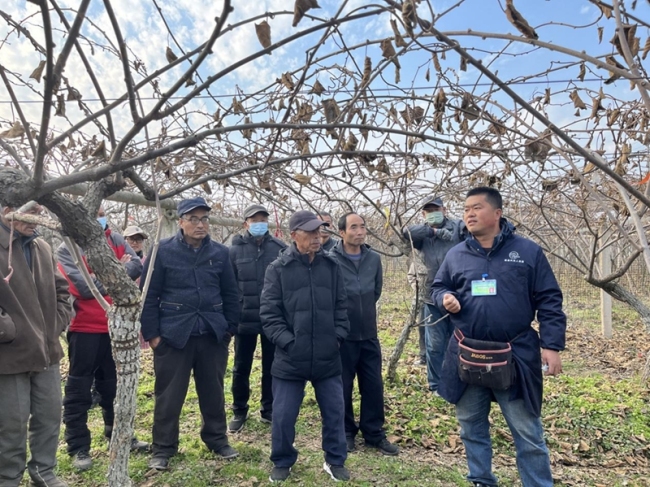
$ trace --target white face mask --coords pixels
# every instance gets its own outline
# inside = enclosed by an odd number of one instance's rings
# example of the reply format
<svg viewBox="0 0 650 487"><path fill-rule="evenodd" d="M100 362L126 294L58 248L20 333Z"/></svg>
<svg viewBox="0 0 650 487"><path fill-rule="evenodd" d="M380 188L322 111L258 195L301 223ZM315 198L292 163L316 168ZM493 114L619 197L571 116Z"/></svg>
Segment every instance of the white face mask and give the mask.
<svg viewBox="0 0 650 487"><path fill-rule="evenodd" d="M441 211L434 211L426 214L426 220L429 225L440 225L444 220L444 213Z"/></svg>

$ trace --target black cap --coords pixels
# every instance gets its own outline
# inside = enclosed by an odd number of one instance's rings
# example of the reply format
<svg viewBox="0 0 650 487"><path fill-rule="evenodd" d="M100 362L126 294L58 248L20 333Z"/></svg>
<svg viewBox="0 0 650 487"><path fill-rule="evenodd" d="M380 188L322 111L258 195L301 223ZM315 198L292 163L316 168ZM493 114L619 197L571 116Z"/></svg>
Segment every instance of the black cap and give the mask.
<svg viewBox="0 0 650 487"><path fill-rule="evenodd" d="M178 204L177 209L177 213L179 217L195 209L200 208L204 208L210 212L211 208L206 202L204 198L198 197L192 198L183 200Z"/></svg>
<svg viewBox="0 0 650 487"><path fill-rule="evenodd" d="M426 201L421 207L421 209L423 209L428 206L431 206L444 207L443 201L441 197L434 196Z"/></svg>
<svg viewBox="0 0 650 487"><path fill-rule="evenodd" d="M329 226L329 223L321 220L312 212L305 210L299 210L292 215L289 222L289 227L292 232L296 230L313 231L322 226Z"/></svg>
<svg viewBox="0 0 650 487"><path fill-rule="evenodd" d="M253 216L258 213L263 213L268 216L270 214L269 213L266 208L262 205L256 204L255 204L248 206L244 211L244 219L247 219Z"/></svg>

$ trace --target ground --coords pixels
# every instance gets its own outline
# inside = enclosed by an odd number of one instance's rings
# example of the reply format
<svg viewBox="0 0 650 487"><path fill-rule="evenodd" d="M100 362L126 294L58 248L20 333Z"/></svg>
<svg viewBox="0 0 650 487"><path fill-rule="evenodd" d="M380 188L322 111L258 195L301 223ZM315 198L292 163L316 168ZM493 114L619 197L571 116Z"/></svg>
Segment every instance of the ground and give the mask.
<svg viewBox="0 0 650 487"><path fill-rule="evenodd" d="M556 484L562 486L650 486L650 387L641 381L641 371L650 346L647 333L633 313L619 306L615 306L613 339L606 340L599 334L597 310L594 306L568 302L569 325L567 335L567 349L563 354L565 375L546 379L543 416ZM399 457L385 457L376 451L365 449L358 440L358 451L350 455L347 464L352 476L351 485L363 486L467 486L465 456L452 406L426 391L425 368L414 364L417 353L416 330L399 365L398 383L386 384L387 429L391 440L399 443L401 450ZM172 460L170 472L158 473L147 469L147 454L132 454L130 467L134 483L141 486L198 487L213 485L253 486L269 484L270 427L260 422L256 407L259 400L259 387L253 387L251 418L242 432L231 436L231 443L241 454L235 461L218 460L206 450L198 435L201 422L195 390L191 387L181 421L181 453ZM286 485L315 486L328 485L331 481L322 470L319 416L312 389L308 388L298 425L296 443L300 456ZM80 474L74 472L62 440L59 452L59 474L73 486L91 487L105 485L108 458L107 445L102 436L101 411L94 409L91 413L94 469ZM494 467L502 486L519 486L511 437L498 409L492 413L495 454ZM139 438L150 442L153 407L153 381L151 351L143 351L136 429ZM381 341L387 358L401 330L407 304L405 299L384 299L381 310ZM259 380L259 359L255 364L253 385Z"/></svg>

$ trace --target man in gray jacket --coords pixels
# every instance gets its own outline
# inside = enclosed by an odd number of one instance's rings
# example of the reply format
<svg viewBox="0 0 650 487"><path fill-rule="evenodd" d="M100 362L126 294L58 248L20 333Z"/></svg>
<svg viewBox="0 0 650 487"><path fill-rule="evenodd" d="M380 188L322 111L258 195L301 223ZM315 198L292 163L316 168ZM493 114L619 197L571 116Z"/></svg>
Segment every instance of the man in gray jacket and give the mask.
<svg viewBox="0 0 650 487"><path fill-rule="evenodd" d="M0 407L0 487L18 487L21 483L26 466L31 478L31 486L67 487L66 483L56 477L54 472L60 427L62 402L59 363L64 354L59 339L68 324L72 311L67 282L57 269L50 246L36 234L35 225L14 220L13 224L5 217L15 209L5 206L0 213L0 349ZM25 212L37 216L42 208L35 203ZM28 437L31 457L27 463L27 447Z"/></svg>
<svg viewBox="0 0 650 487"><path fill-rule="evenodd" d="M344 278L347 296L347 311L350 324L350 332L340 348L343 371L342 375L345 407L345 426L347 451L355 451L355 438L360 429L367 446L379 449L385 455L398 455L398 447L388 441L384 429L384 406L381 347L377 335L377 321L376 304L382 293L382 267L379 255L370 249L365 243L367 233L365 221L360 215L350 211L338 220L338 228L341 236L330 253L338 262ZM355 423L352 395L355 376L357 377L361 399L359 424Z"/></svg>
<svg viewBox="0 0 650 487"><path fill-rule="evenodd" d="M437 324L431 325L446 315L446 311L438 309L431 299L433 281L448 251L462 240L461 236L464 226L460 221L448 219L446 215L446 209L440 197L433 197L425 202L422 208L422 215L425 220L425 224L409 226L404 232L405 238L412 242L414 248L420 252L428 271L426 283L426 295L424 307L425 321L426 326L427 368L428 387L430 391L437 393L439 384L444 356L453 328L448 317Z"/></svg>

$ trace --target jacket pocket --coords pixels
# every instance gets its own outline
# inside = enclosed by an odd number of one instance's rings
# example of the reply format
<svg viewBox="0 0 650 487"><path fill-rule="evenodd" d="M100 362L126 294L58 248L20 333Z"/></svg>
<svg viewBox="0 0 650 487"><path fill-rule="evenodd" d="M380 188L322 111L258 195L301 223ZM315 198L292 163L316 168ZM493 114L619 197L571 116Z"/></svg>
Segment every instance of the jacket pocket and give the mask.
<svg viewBox="0 0 650 487"><path fill-rule="evenodd" d="M0 309L0 343L10 343L15 339L16 335L16 328L15 324L13 320L4 310Z"/></svg>
<svg viewBox="0 0 650 487"><path fill-rule="evenodd" d="M182 311L184 305L180 303L162 302L161 302L159 306L161 310L161 311L172 312L177 312Z"/></svg>

